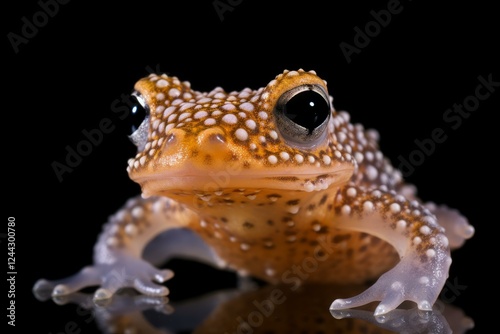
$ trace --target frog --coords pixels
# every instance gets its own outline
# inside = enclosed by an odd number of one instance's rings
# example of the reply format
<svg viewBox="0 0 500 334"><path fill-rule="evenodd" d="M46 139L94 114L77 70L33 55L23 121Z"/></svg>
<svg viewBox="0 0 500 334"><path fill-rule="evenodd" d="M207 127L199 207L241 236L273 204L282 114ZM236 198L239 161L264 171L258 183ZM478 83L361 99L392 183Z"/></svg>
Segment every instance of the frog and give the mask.
<svg viewBox="0 0 500 334"><path fill-rule="evenodd" d="M175 258L189 259L271 284L288 284L292 290L307 283L330 284L369 284L366 290L354 296L332 297L331 310L349 309L378 301L374 315L383 315L395 309L405 301L415 302L419 310L431 310L448 278L452 253L475 234L474 228L457 209L421 199L414 185L404 180L402 173L381 151L378 131L353 122L348 111L335 109L326 82L313 70L283 70L262 88L227 92L219 86L208 92L195 91L189 82L167 74L151 74L138 80L133 87L131 112L138 121L129 137L138 149L136 155L128 160L127 172L131 180L140 185L142 193L127 201L104 225L94 247L93 264L66 278L50 280L40 278L33 287L34 291L49 291L53 297L67 295L88 287L96 287L93 297L95 301L107 300L123 289L130 288L149 296L167 296L170 292L167 281L173 277L173 271L161 265Z"/></svg>

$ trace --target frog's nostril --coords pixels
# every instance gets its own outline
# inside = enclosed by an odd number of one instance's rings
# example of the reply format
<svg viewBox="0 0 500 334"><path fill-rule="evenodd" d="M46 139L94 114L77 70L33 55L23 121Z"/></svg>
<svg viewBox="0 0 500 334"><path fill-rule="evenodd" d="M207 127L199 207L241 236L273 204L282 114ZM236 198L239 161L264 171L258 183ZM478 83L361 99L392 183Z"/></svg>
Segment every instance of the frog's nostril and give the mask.
<svg viewBox="0 0 500 334"><path fill-rule="evenodd" d="M225 136L224 136L221 134L212 134L208 137L208 141L209 141L214 144L222 144L226 143L226 141Z"/></svg>
<svg viewBox="0 0 500 334"><path fill-rule="evenodd" d="M176 135L172 133L167 136L167 140L166 141L167 145L171 145L176 143L177 139Z"/></svg>
<svg viewBox="0 0 500 334"><path fill-rule="evenodd" d="M227 141L225 136L221 129L215 128L209 128L199 133L197 139L200 150L205 151L219 151L227 149Z"/></svg>

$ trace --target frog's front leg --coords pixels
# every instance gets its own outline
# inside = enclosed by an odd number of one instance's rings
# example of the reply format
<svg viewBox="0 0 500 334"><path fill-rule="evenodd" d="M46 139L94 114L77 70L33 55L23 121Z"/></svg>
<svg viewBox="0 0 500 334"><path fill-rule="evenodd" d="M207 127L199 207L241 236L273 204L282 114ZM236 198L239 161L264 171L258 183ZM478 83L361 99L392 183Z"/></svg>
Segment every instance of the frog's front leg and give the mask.
<svg viewBox="0 0 500 334"><path fill-rule="evenodd" d="M392 191L387 191L383 186L379 189L369 189L353 186L347 186L339 192L335 201L336 227L364 232L379 237L394 246L401 258L400 262L393 268L381 276L372 286L362 293L352 298L335 300L331 306L332 310L351 308L367 304L374 301L381 301L375 311L375 315L381 315L394 309L405 300L414 301L420 310L431 310L448 276L448 272L451 262L449 241L445 234L444 228L439 225L435 215L416 200L409 201L403 196Z"/></svg>
<svg viewBox="0 0 500 334"><path fill-rule="evenodd" d="M155 296L167 295L170 291L161 284L173 276L173 272L169 270L160 270L141 257L145 255L156 262L176 256L187 257L220 266L221 262L217 256L201 239L188 229L190 225L199 223L199 217L190 210L170 199L158 197L151 197L147 199L137 197L128 201L125 206L112 216L104 226L103 231L99 237L94 249L94 264L84 268L73 276L58 280L50 281L43 279L38 280L34 287L34 292L51 290L53 296L65 295L90 286L97 286L101 287L94 293L94 299L103 299L111 297L119 288L132 287L144 294ZM153 240L157 241L160 236L162 242L158 248L146 247ZM160 257L159 249L163 252Z"/></svg>

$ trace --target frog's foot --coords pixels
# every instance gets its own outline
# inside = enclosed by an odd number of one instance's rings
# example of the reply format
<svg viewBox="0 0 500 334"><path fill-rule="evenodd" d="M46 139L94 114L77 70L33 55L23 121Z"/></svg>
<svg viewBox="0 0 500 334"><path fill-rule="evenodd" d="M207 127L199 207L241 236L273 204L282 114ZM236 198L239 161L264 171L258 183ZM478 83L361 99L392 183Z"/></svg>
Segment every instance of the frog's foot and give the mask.
<svg viewBox="0 0 500 334"><path fill-rule="evenodd" d="M431 211L437 218L438 223L446 230L445 234L449 240L450 248L455 249L461 247L465 241L473 236L475 231L473 226L469 224L468 220L463 216L462 216L458 210L450 208L444 205L437 205L434 203L430 202L425 204L425 207Z"/></svg>
<svg viewBox="0 0 500 334"><path fill-rule="evenodd" d="M442 266L436 266L434 261L427 259L423 259L413 254L402 258L398 265L381 276L375 284L360 294L354 297L346 299L336 299L331 305L330 310L338 310L357 307L376 301L381 301L375 310L374 315L377 316L387 313L400 305L403 301L408 300L415 302L419 310L430 311L440 292L444 284L447 277L447 271L439 269ZM439 257L447 257L444 253L433 255ZM448 258L443 260L447 262L448 267L451 262Z"/></svg>
<svg viewBox="0 0 500 334"><path fill-rule="evenodd" d="M99 286L94 295L94 300L99 300L111 298L113 294L122 288L134 288L145 295L154 296L164 296L169 294L169 289L159 284L161 284L173 277L173 273L170 269L162 270L156 268L144 260L128 257L122 257L111 263L97 264L83 268L81 271L74 275L63 279L50 281L43 279L38 280L35 284L33 290L35 294L40 294L44 291L51 290L51 295L55 297L69 294L87 287L95 286Z"/></svg>

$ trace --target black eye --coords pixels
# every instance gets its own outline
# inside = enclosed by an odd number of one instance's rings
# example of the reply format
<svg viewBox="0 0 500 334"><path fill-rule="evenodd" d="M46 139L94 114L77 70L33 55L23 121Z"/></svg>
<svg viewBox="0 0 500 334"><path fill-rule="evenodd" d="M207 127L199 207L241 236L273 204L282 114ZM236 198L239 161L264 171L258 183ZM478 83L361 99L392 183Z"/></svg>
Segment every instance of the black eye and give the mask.
<svg viewBox="0 0 500 334"><path fill-rule="evenodd" d="M287 140L299 145L311 146L321 139L325 131L331 112L331 108L327 94L321 86L315 85L302 85L286 92L281 96L275 108L275 114L280 132Z"/></svg>
<svg viewBox="0 0 500 334"><path fill-rule="evenodd" d="M131 133L135 132L140 126L143 122L148 115L149 117L149 107L145 102L141 94L137 92L133 92L130 97L132 102L130 121L131 123Z"/></svg>
<svg viewBox="0 0 500 334"><path fill-rule="evenodd" d="M149 127L149 118L150 112L149 107L143 97L139 92L133 92L131 95L132 104L131 109L131 114L129 118L131 123L131 128L132 132L129 137L132 142L137 146L139 151L142 151L146 143Z"/></svg>

